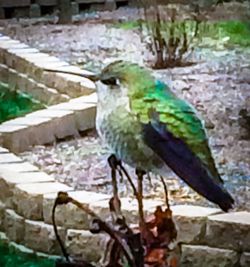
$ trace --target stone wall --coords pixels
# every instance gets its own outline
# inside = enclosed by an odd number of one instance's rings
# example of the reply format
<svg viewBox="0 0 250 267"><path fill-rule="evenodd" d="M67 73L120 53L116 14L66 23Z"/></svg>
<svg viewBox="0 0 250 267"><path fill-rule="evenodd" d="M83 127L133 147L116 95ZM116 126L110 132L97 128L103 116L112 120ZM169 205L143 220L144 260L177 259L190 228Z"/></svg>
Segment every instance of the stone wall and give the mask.
<svg viewBox="0 0 250 267"><path fill-rule="evenodd" d="M105 219L109 214L108 203L110 196L93 192L81 191L75 191L70 187L64 184L56 182L52 177L40 171L34 166L25 162L2 147L0 151L0 229L5 235L1 234L12 244L18 244L25 251L24 247L28 248L28 252L61 255L60 249L56 241L52 225L51 218L53 204L58 191L67 191L69 195L93 209L101 217ZM181 266L194 267L216 267L220 266L237 267L248 267L250 262L250 212L235 212L224 214L218 209L187 205L171 206L178 229L178 242L180 242L182 251ZM104 235L92 235L88 230L91 218L70 204L66 206L59 206L56 213L56 219L60 235L64 241L68 252L73 256L79 256L89 261L96 261L100 259L106 240ZM136 223L137 207L135 199L121 198L122 209L129 223ZM145 209L147 214L151 214L156 206L164 202L145 200Z"/></svg>
<svg viewBox="0 0 250 267"><path fill-rule="evenodd" d="M58 0L33 0L35 1L27 0L0 0L0 19L8 18L13 17L39 17L46 14L55 12L58 8ZM134 1L124 0L68 0L71 1L72 13L74 15L78 14L82 10L113 10L120 6Z"/></svg>
<svg viewBox="0 0 250 267"><path fill-rule="evenodd" d="M12 86L29 93L39 100L49 105L48 109L36 111L23 117L14 119L0 124L0 144L14 152L19 152L27 150L31 145L52 143L57 139L65 138L65 137L77 135L79 131L83 131L94 127L95 123L96 96L93 92L95 88L95 84L86 79L72 75L45 72L41 69L48 68L90 73L56 58L48 55L17 41L4 36L0 36L0 80L8 83ZM87 119L82 120L82 116Z"/></svg>
<svg viewBox="0 0 250 267"><path fill-rule="evenodd" d="M1 77L9 77L8 71L20 75L25 75L36 82L44 84L44 88L50 86L62 94L67 92L65 84L74 90L67 94L70 99L66 102L53 105L44 110L34 112L23 117L0 124L0 238L14 248L26 253L34 253L41 256L62 254L56 241L51 220L52 207L58 191L67 191L69 195L88 206L104 219L109 216L108 200L111 196L94 192L76 191L71 187L55 181L54 178L40 171L36 166L24 161L13 153L26 150L32 145L49 143L58 138L63 138L94 127L96 99L96 94L78 96L90 91L92 84L85 80L75 80L71 75L67 77L52 73L42 73L42 66L60 68L75 68L55 59L51 61L49 55L39 55L39 51L32 52L33 56L26 57L27 53L19 53L25 49L31 49L16 41L0 36L0 53L1 63L6 72L1 72ZM173 213L178 229L178 241L182 250L181 266L188 267L250 267L250 212L233 212L225 214L218 209L187 205L180 206L172 206ZM88 261L96 261L100 259L106 240L105 236L93 235L88 231L90 220L88 216L70 205L57 207L56 218L60 234L70 255L79 256ZM135 223L137 219L137 205L135 199L121 198L122 209L129 223ZM145 200L144 206L147 214L152 213L157 205L164 204L161 200L157 201ZM14 74L13 79L7 80L15 83L19 86L19 81ZM13 46L17 49L12 53Z"/></svg>

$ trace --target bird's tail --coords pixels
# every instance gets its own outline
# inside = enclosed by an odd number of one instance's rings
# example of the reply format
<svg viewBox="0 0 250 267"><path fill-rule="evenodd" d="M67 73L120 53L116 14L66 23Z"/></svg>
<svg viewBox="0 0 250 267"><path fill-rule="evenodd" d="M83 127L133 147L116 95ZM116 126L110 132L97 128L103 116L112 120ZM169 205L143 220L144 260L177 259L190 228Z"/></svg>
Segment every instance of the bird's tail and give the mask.
<svg viewBox="0 0 250 267"><path fill-rule="evenodd" d="M220 206L223 211L227 211L233 207L234 201L231 195L227 192L222 183L218 183L217 179L214 179L211 173L205 165L187 146L181 139L175 137L164 129L164 133L160 132L150 125L145 125L145 135L144 137L146 142L177 175L184 181L193 189L198 193L206 198L212 202Z"/></svg>
<svg viewBox="0 0 250 267"><path fill-rule="evenodd" d="M210 178L209 174L207 174L202 176L202 177L197 179L196 175L191 179L190 180L191 176L187 177L186 175L181 177L183 181L187 184L195 191L210 201L218 205L222 210L226 212L230 209L233 208L234 200L224 187L223 184L217 184L214 180ZM167 171L165 167L165 166L160 170L159 174L164 177L165 176ZM175 172L178 176L179 176L179 172Z"/></svg>

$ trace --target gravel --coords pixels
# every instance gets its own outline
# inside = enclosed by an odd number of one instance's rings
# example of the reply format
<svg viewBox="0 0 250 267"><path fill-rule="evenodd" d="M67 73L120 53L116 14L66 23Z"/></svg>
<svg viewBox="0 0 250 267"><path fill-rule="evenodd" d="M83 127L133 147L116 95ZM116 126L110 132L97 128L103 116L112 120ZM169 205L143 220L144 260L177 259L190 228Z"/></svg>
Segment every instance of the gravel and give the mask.
<svg viewBox="0 0 250 267"><path fill-rule="evenodd" d="M179 96L191 102L196 108L205 121L209 137L210 144L220 173L225 181L225 185L235 198L237 210L250 210L247 204L250 200L250 78L250 48L240 49L242 48L229 49L220 46L207 49L196 49L194 60L198 63L188 67L154 71L155 75L168 83ZM113 27L112 24L104 24L100 21L86 21L73 25L59 25L39 23L35 25L18 23L11 21L3 31L11 36L43 51L59 57L73 64L77 64L92 70L96 70L109 62L119 58L135 61L141 63L150 59L150 55L143 43L137 30L125 30ZM109 169L106 162L108 155L107 151L101 144L95 133L91 132L79 139L67 141L48 146L38 146L27 152L20 154L24 158L33 163L46 172L52 175L58 180L74 186L77 189L83 189L111 193ZM166 175L172 203L185 203L190 202L203 205L211 205L186 186L170 172ZM152 176L152 181L146 180L145 185L146 197L156 198L163 197L162 187L158 179ZM126 183L126 181L121 182L120 187L122 196L132 195Z"/></svg>

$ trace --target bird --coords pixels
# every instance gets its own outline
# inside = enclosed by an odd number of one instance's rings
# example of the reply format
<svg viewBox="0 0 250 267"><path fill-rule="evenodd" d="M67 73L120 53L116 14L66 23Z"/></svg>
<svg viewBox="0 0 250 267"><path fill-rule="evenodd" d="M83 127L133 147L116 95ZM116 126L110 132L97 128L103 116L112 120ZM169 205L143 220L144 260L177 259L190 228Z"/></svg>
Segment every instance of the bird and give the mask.
<svg viewBox="0 0 250 267"><path fill-rule="evenodd" d="M168 167L196 192L217 205L226 212L233 207L234 200L224 186L223 181L217 169L209 146L207 134L203 123L194 107L186 101L178 97L167 84L155 78L148 69L137 64L127 61L117 60L104 67L100 73L86 77L97 83L97 104L96 127L98 134L118 159L137 169L163 176Z"/></svg>

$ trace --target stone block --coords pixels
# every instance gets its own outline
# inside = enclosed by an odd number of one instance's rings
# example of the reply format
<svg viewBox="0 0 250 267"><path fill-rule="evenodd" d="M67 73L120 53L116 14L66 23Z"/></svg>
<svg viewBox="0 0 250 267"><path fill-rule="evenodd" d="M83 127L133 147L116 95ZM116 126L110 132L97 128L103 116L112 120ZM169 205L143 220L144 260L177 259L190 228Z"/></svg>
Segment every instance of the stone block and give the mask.
<svg viewBox="0 0 250 267"><path fill-rule="evenodd" d="M127 223L132 224L137 224L138 222L138 205L136 200L135 199L127 198L121 198L121 206L122 214L125 216ZM99 216L104 219L106 219L110 218L109 201L110 200L105 200L107 201L102 201L92 202L89 207L92 210ZM153 214L157 206L161 206L164 204L162 201L154 200L150 200L146 199L145 201L144 199L144 208L145 216L148 216Z"/></svg>
<svg viewBox="0 0 250 267"><path fill-rule="evenodd" d="M75 2L82 4L89 4L93 3L93 1L94 0L75 0ZM106 1L104 0L95 0L94 2L96 3L103 3Z"/></svg>
<svg viewBox="0 0 250 267"><path fill-rule="evenodd" d="M0 42L0 50L6 50L10 48L14 48L18 47L21 43L21 42L14 40L13 40L9 38L4 36L5 37L1 37ZM3 62L4 64L6 63L4 62Z"/></svg>
<svg viewBox="0 0 250 267"><path fill-rule="evenodd" d="M178 233L177 240L178 242L187 243L197 243L203 241L205 232L207 217L217 213L221 211L219 209L200 207L201 206L183 205L179 205L173 206L171 208L173 212L173 217L176 223Z"/></svg>
<svg viewBox="0 0 250 267"><path fill-rule="evenodd" d="M239 258L237 252L236 252L232 250L221 249L204 246L203 246L182 245L181 250L182 250L181 259L181 266L184 267L235 267L239 266L238 263Z"/></svg>
<svg viewBox="0 0 250 267"><path fill-rule="evenodd" d="M11 169L6 169L1 167L0 170L0 189L1 187L0 195L0 199L5 203L6 207L10 208L14 208L13 205L13 190L16 184L36 183L43 182L53 182L54 180L55 179L46 174L42 172L18 172L14 171Z"/></svg>
<svg viewBox="0 0 250 267"><path fill-rule="evenodd" d="M90 80L86 78L83 78L82 82L80 83L82 88L82 93L81 95L85 94L86 95L93 93L95 90L96 92L96 87L94 83ZM75 97L77 96L72 96Z"/></svg>
<svg viewBox="0 0 250 267"><path fill-rule="evenodd" d="M10 48L6 51L6 58L10 56L11 55L12 55L17 58L24 54L37 53L39 52L39 50L35 48L31 48L31 47L23 43L20 43L14 47Z"/></svg>
<svg viewBox="0 0 250 267"><path fill-rule="evenodd" d="M74 75L66 74L62 74L60 73L56 75L57 77L55 81L55 87L59 92L67 94L72 97L82 96L82 91L81 82L84 78Z"/></svg>
<svg viewBox="0 0 250 267"><path fill-rule="evenodd" d="M49 109L56 110L69 110L74 112L75 122L76 120L76 126L79 131L83 131L89 129L95 128L96 109L96 105L94 104L88 103L74 102L73 104L69 100L69 102L56 105L49 107Z"/></svg>
<svg viewBox="0 0 250 267"><path fill-rule="evenodd" d="M16 62L15 69L23 73L28 73L31 77L40 82L42 81L39 79L41 75L41 68L49 68L62 66L69 63L61 62L58 58L52 57L51 58L48 54L37 52L34 53L24 53L22 54L18 53L18 59ZM37 77L37 74L39 74L39 77Z"/></svg>
<svg viewBox="0 0 250 267"><path fill-rule="evenodd" d="M29 114L25 117L30 118L38 117L45 118L51 118L52 122L51 128L50 129L50 133L53 133L55 137L60 139L63 138L70 136L77 136L78 134L76 127L76 125L73 111L63 110L59 110L46 109L38 111Z"/></svg>
<svg viewBox="0 0 250 267"><path fill-rule="evenodd" d="M106 0L105 3L104 8L105 10L114 11L116 8L116 1L114 0Z"/></svg>
<svg viewBox="0 0 250 267"><path fill-rule="evenodd" d="M0 229L1 231L4 230L3 227L4 223L5 209L5 205L1 200L0 203ZM1 241L1 237L0 239Z"/></svg>
<svg viewBox="0 0 250 267"><path fill-rule="evenodd" d="M53 118L54 133L56 137L56 138L60 139L71 136L78 136L78 132L76 126L76 124L74 116L74 112L72 112L68 111L54 119Z"/></svg>
<svg viewBox="0 0 250 267"><path fill-rule="evenodd" d="M0 7L0 19L5 19L5 12L4 8Z"/></svg>
<svg viewBox="0 0 250 267"><path fill-rule="evenodd" d="M11 197L12 199L13 194L11 190L10 186L4 178L3 179L1 174L0 176L0 189L1 187L0 194L0 201L9 207L11 207L11 205L9 204L11 201ZM2 171L2 168L1 169Z"/></svg>
<svg viewBox="0 0 250 267"><path fill-rule="evenodd" d="M72 15L78 15L79 13L79 4L75 2L71 2L71 5Z"/></svg>
<svg viewBox="0 0 250 267"><path fill-rule="evenodd" d="M2 163L15 163L22 162L24 161L20 158L11 153L4 153L0 154L0 167Z"/></svg>
<svg viewBox="0 0 250 267"><path fill-rule="evenodd" d="M70 255L77 257L79 257L84 260L90 262L92 261L95 262L99 261L103 255L106 247L107 247L108 237L107 235L103 234L95 234L97 235L92 234L88 231L80 230L74 230L69 229L67 232L65 246L66 244L66 248Z"/></svg>
<svg viewBox="0 0 250 267"><path fill-rule="evenodd" d="M18 7L29 6L30 4L30 0L1 0L0 5L0 7Z"/></svg>
<svg viewBox="0 0 250 267"><path fill-rule="evenodd" d="M9 242L9 248L16 253L21 253L22 255L24 254L28 256L28 255L32 255L35 254L34 250L28 248L22 245L18 244L14 242Z"/></svg>
<svg viewBox="0 0 250 267"><path fill-rule="evenodd" d="M57 4L59 11L59 18L58 23L61 24L67 24L72 23L72 13L71 4L71 0L59 0L57 3Z"/></svg>
<svg viewBox="0 0 250 267"><path fill-rule="evenodd" d="M6 65L2 64L0 64L0 73L1 81L7 83L9 78L9 74L8 67ZM1 61L1 54L0 56L0 63Z"/></svg>
<svg viewBox="0 0 250 267"><path fill-rule="evenodd" d="M35 172L17 172L13 170L11 170L0 168L0 179L4 179L9 185L23 184L30 183L51 182L55 181L55 179L47 174L43 172L33 171Z"/></svg>
<svg viewBox="0 0 250 267"><path fill-rule="evenodd" d="M1 35L0 38L0 44L2 44L2 43L6 41L10 41L11 40L10 37L3 35ZM0 46L1 48L1 45Z"/></svg>
<svg viewBox="0 0 250 267"><path fill-rule="evenodd" d="M41 16L41 10L40 5L36 4L31 4L30 7L29 16L32 18L36 18Z"/></svg>
<svg viewBox="0 0 250 267"><path fill-rule="evenodd" d="M43 58L40 62L39 59L35 58L31 60L29 59L30 64L28 70L30 74L34 79L43 83L47 86L50 87L55 88L55 82L56 84L55 77L59 75L57 73L44 71L43 69L56 69L69 66L70 65L66 62L62 61L57 58L53 57L48 57L50 58Z"/></svg>
<svg viewBox="0 0 250 267"><path fill-rule="evenodd" d="M23 242L24 234L24 218L15 213L16 212L10 209L6 209L5 211L4 224L4 228L5 232L10 240L18 243L22 243Z"/></svg>
<svg viewBox="0 0 250 267"><path fill-rule="evenodd" d="M72 105L80 103L85 104L97 104L97 94L95 93L93 93L89 95L85 95L80 97L74 98L69 101L70 104Z"/></svg>
<svg viewBox="0 0 250 267"><path fill-rule="evenodd" d="M84 69L82 69L76 66L70 65L67 66L62 66L57 68L59 69L54 69L57 70L66 71L76 73L86 75L90 75L94 73Z"/></svg>
<svg viewBox="0 0 250 267"><path fill-rule="evenodd" d="M63 226L68 229L70 228L75 229L85 229L85 230L89 229L89 224L92 218L89 217L89 216L74 205L70 203L66 205L58 206L56 212L56 221L57 225ZM68 192L69 196L80 202L84 204L88 207L93 203L102 201L103 202L108 203L110 196L105 194L91 192L85 191L76 191L72 192ZM57 194L45 194L43 201L43 216L45 222L51 224L52 222L51 216L54 203Z"/></svg>
<svg viewBox="0 0 250 267"><path fill-rule="evenodd" d="M53 226L51 225L46 224L43 222L38 222L29 220L25 220L25 228L24 241L24 245L36 251L52 254L59 255L61 255L61 251L55 236ZM65 237L65 231L62 227L58 227L58 232L60 236L64 243Z"/></svg>
<svg viewBox="0 0 250 267"><path fill-rule="evenodd" d="M64 184L56 182L45 182L43 183L38 183L20 184L16 185L13 191L13 196L12 200L13 206L18 213L28 219L37 220L43 220L43 195L47 193L52 193L60 191L68 191L72 190L72 188Z"/></svg>
<svg viewBox="0 0 250 267"><path fill-rule="evenodd" d="M205 237L206 241L209 246L215 246L220 248L224 248L231 249L238 251L249 251L250 245L250 212L232 212L232 213L210 216L208 218Z"/></svg>
<svg viewBox="0 0 250 267"><path fill-rule="evenodd" d="M28 81L27 83L28 77L26 74L18 73L17 78L18 89L19 89L24 92L29 92L27 91L27 87Z"/></svg>
<svg viewBox="0 0 250 267"><path fill-rule="evenodd" d="M65 94L66 94L72 97L77 97L86 94L92 93L95 88L94 83L89 80L85 78L74 75L68 74L54 73L44 72L42 76L42 81L49 87L56 88L60 93ZM57 66L53 66L51 68L53 69ZM47 68L49 68L48 65Z"/></svg>
<svg viewBox="0 0 250 267"><path fill-rule="evenodd" d="M24 92L26 92L30 94L36 99L48 105L59 103L64 99L58 92L56 89L48 88L43 84L37 82L33 79L28 77L27 75L19 73L18 75L18 79L17 84L18 82L18 87Z"/></svg>
<svg viewBox="0 0 250 267"><path fill-rule="evenodd" d="M8 83L11 88L18 88L18 72L13 69L9 69L8 72Z"/></svg>
<svg viewBox="0 0 250 267"><path fill-rule="evenodd" d="M20 69L16 67L20 65L21 58L22 60L22 55L37 53L40 51L34 48L31 48L28 46L22 43L17 43L17 44L10 46L10 48L5 50L4 57L4 61L7 66L13 69L15 69L19 71L23 68Z"/></svg>
<svg viewBox="0 0 250 267"><path fill-rule="evenodd" d="M53 6L57 5L57 0L36 0L36 4L37 3L43 6Z"/></svg>
<svg viewBox="0 0 250 267"><path fill-rule="evenodd" d="M79 131L84 131L86 130L95 128L96 112L96 105L94 104L85 104L85 105L84 109L75 111L75 114L76 126Z"/></svg>
<svg viewBox="0 0 250 267"><path fill-rule="evenodd" d="M33 79L27 77L26 82L26 84L24 88L20 88L23 89L21 90L28 93L34 96L33 93L34 89L36 88L37 84ZM40 100L39 98L38 100Z"/></svg>
<svg viewBox="0 0 250 267"><path fill-rule="evenodd" d="M250 265L250 254L249 252L246 252L242 253L240 260L240 267L249 267Z"/></svg>
<svg viewBox="0 0 250 267"><path fill-rule="evenodd" d="M29 69L32 69L32 65L33 66L31 62L27 61L24 56L24 55L22 56L18 55L18 51L16 51L15 54L11 54L11 57L14 59L12 65L13 65L12 68L16 70L20 73L25 73L25 74L29 73Z"/></svg>
<svg viewBox="0 0 250 267"><path fill-rule="evenodd" d="M0 153L9 153L9 150L5 148L1 147L0 148Z"/></svg>
<svg viewBox="0 0 250 267"><path fill-rule="evenodd" d="M55 139L55 135L53 123L51 118L47 118L38 116L30 116L26 115L25 117L18 118L5 122L2 126L4 132L2 137L3 139L3 145L7 147L14 152L21 152L29 149L32 145L46 144L53 143ZM17 129L19 130L15 130L15 126ZM1 126L0 129L1 132ZM29 113L32 114L34 113Z"/></svg>
<svg viewBox="0 0 250 267"><path fill-rule="evenodd" d="M7 236L4 232L0 232L0 238L1 244L8 245L9 244L9 240Z"/></svg>
<svg viewBox="0 0 250 267"><path fill-rule="evenodd" d="M7 148L12 152L16 153L27 150L29 146L30 143L29 138L30 130L27 126L23 125L11 124L8 122L4 123L3 122L0 126L1 141L1 145Z"/></svg>
<svg viewBox="0 0 250 267"><path fill-rule="evenodd" d="M31 93L34 97L35 98L42 102L48 104L46 105L51 105L56 104L62 102L64 99L60 93L55 89L46 87L45 85L40 83L36 83Z"/></svg>
<svg viewBox="0 0 250 267"><path fill-rule="evenodd" d="M38 168L35 166L27 162L19 162L17 163L3 163L1 164L1 168L7 169L10 170L15 170L17 172L29 172L38 171Z"/></svg>

